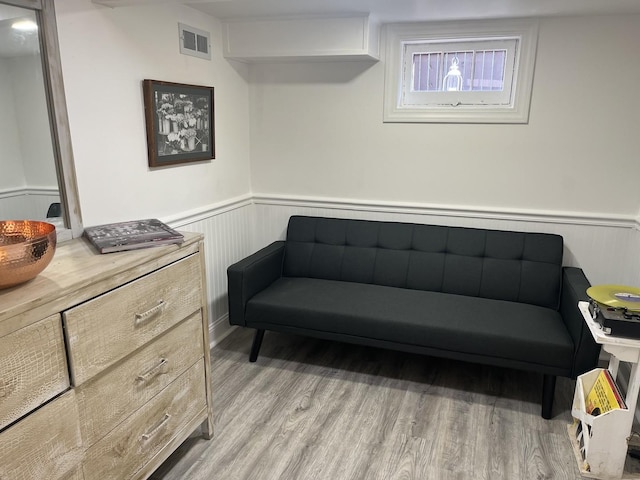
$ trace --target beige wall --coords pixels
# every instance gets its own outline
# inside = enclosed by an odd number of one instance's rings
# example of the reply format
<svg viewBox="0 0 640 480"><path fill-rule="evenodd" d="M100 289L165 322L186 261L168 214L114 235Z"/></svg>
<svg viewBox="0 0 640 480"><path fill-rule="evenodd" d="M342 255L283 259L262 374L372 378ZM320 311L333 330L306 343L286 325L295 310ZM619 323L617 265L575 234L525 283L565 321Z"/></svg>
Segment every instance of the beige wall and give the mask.
<svg viewBox="0 0 640 480"><path fill-rule="evenodd" d="M251 66L251 147L252 187L255 194L321 197L326 198L510 210L515 209L635 218L640 207L640 96L634 93L640 84L640 63L635 52L640 42L640 15L624 17L560 18L541 20L530 120L528 125L382 124L382 97L384 81L384 59L376 64L340 62L326 63L261 64Z"/></svg>
<svg viewBox="0 0 640 480"><path fill-rule="evenodd" d="M250 193L248 124L249 120L248 89L245 65L234 65L221 57L221 24L215 19L187 7L158 5L135 7L108 8L94 4L89 0L65 0L56 4L61 56L84 226L136 218L157 217L163 218L215 204ZM216 160L150 170L147 161L146 139L141 81L145 78L215 87ZM178 21L212 33L212 62L179 54Z"/></svg>
<svg viewBox="0 0 640 480"><path fill-rule="evenodd" d="M635 187L640 176L640 96L632 93L640 83L640 65L633 48L640 43L640 16L542 19L530 119L527 125L382 124L382 96L384 81L384 59L378 63L334 62L245 65L222 59L220 22L187 7L169 6L105 8L85 0L69 0L56 3L62 60L83 215L86 225L150 215L169 216L250 193L382 201L479 208L509 209L636 217L640 207L640 191ZM216 161L152 170L148 169L141 88L143 78L216 86ZM213 33L213 61L207 61L178 54L177 25L179 21Z"/></svg>
<svg viewBox="0 0 640 480"><path fill-rule="evenodd" d="M239 198L258 197L257 217L250 206L242 206L242 221L226 220L210 228L211 252L236 252L222 257L213 270L223 273L228 263L246 253L264 224L278 216L275 228L281 233L287 221L281 213L330 213L341 216L367 216L391 203L401 211L423 205L435 208L437 217L419 216L409 221L456 223L459 212L471 212L461 225L552 231L566 235L568 263L583 266L594 283L637 283L637 259L638 226L630 228L640 209L640 96L634 93L640 83L640 66L633 47L640 44L640 16L542 19L530 121L527 125L384 124L381 117L385 59L377 63L334 62L245 65L222 59L220 22L187 7L161 6L106 8L84 0L56 2L63 68L84 225L144 217L180 218L197 211L225 212ZM141 85L144 78L215 86L216 92L216 161L153 170L148 169ZM177 22L212 32L213 58L211 62L178 54ZM267 207L259 197L292 197L291 205ZM517 219L499 214L522 210L533 216L533 221ZM332 204L344 205L344 212L327 209ZM450 206L452 217L440 217ZM319 200L318 208L303 199ZM484 209L498 214L476 215ZM536 223L536 214L541 212L543 223ZM243 238L240 252L232 249ZM384 218L401 218L391 212Z"/></svg>

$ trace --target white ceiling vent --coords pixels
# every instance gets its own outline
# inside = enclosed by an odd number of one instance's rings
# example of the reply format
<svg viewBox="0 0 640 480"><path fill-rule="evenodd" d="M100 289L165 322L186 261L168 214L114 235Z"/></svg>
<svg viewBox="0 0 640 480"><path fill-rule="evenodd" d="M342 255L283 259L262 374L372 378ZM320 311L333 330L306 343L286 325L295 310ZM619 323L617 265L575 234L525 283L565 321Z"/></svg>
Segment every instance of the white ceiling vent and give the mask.
<svg viewBox="0 0 640 480"><path fill-rule="evenodd" d="M180 53L210 60L211 59L210 44L210 33L181 23L179 23L179 35Z"/></svg>

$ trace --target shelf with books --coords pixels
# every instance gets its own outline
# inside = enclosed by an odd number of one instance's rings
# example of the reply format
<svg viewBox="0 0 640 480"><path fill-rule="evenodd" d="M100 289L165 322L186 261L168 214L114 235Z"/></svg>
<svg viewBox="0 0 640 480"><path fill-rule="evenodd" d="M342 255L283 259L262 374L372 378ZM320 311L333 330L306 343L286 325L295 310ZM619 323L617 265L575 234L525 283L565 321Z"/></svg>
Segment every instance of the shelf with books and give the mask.
<svg viewBox="0 0 640 480"><path fill-rule="evenodd" d="M627 439L629 430L633 420L633 411L628 409L609 370L598 368L577 377L572 409L573 425L569 425L570 436L581 473L584 477L603 479L618 479L623 478L624 465L627 454ZM593 415L600 410L601 413Z"/></svg>
<svg viewBox="0 0 640 480"><path fill-rule="evenodd" d="M630 438L640 390L640 339L623 337L605 333L598 322L593 321L588 302L580 301L578 307L595 342L601 345L603 350L610 355L607 369L613 379L617 380L620 362L627 362L631 368L624 394L625 409L614 409L596 416L587 414L586 400L602 369L596 369L579 376L577 380L572 413L575 421L567 427L582 475L586 477L610 480L617 479L633 479L640 480L640 476L625 472L624 467L628 449L628 438Z"/></svg>

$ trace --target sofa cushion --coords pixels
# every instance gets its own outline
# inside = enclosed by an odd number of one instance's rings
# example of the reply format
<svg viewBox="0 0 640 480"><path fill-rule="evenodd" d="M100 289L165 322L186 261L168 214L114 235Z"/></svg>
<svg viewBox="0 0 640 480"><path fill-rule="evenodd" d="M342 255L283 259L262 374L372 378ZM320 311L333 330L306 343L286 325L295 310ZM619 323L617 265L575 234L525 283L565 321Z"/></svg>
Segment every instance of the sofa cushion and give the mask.
<svg viewBox="0 0 640 480"><path fill-rule="evenodd" d="M573 342L558 312L549 308L500 300L366 284L309 278L282 277L265 290L257 294L248 302L245 313L247 324L274 328L278 325L370 338L449 351L480 355L530 363L560 368L566 368L572 364Z"/></svg>
<svg viewBox="0 0 640 480"><path fill-rule="evenodd" d="M293 216L289 221L283 270L284 276L346 281L455 294L525 303L558 309L560 296L563 241L561 236L551 234L516 232L403 223Z"/></svg>

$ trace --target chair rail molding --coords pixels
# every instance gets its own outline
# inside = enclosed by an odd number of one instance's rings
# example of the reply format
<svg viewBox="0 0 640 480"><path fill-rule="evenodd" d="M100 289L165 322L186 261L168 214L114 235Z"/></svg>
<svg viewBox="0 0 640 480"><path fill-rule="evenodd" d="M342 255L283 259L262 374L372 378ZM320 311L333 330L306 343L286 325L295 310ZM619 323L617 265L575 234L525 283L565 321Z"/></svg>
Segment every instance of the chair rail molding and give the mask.
<svg viewBox="0 0 640 480"><path fill-rule="evenodd" d="M511 221L535 222L614 227L619 228L640 228L640 217L635 218L631 215L592 213L526 209L511 209L507 208L499 209L488 207L420 203L414 202L398 202L321 197L258 194L253 195L253 203L257 205L274 205L353 210L373 212L439 216Z"/></svg>
<svg viewBox="0 0 640 480"><path fill-rule="evenodd" d="M220 202L166 217L163 217L162 221L168 224L173 228L179 228L183 226L204 220L211 217L215 216L248 206L253 204L253 198L251 194L247 194L225 200Z"/></svg>

